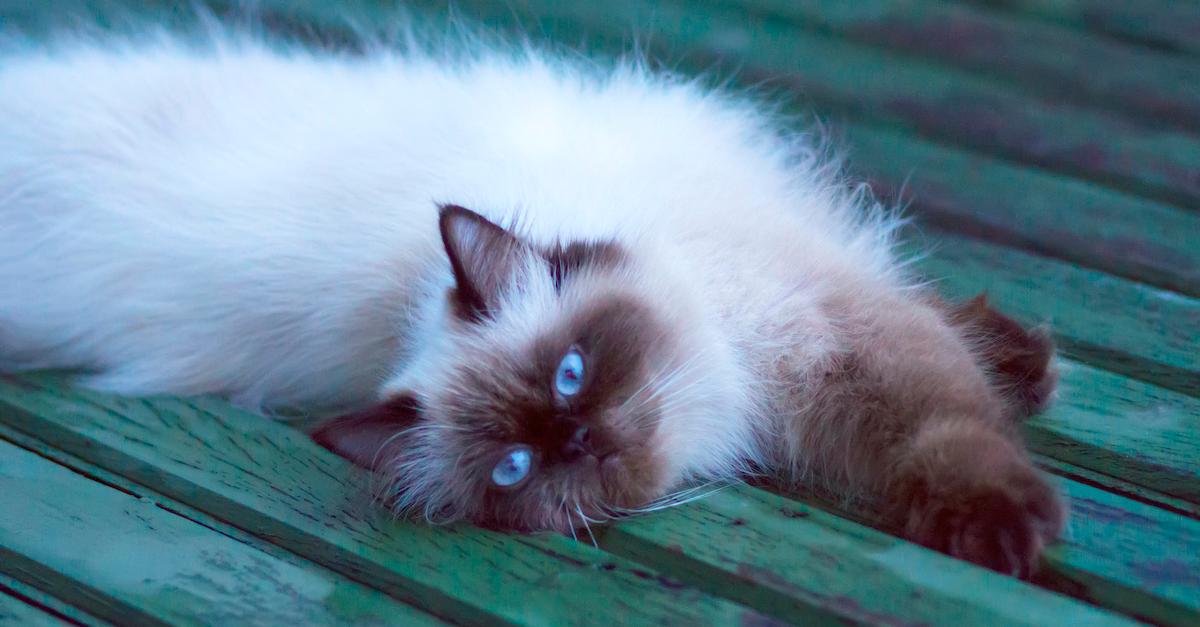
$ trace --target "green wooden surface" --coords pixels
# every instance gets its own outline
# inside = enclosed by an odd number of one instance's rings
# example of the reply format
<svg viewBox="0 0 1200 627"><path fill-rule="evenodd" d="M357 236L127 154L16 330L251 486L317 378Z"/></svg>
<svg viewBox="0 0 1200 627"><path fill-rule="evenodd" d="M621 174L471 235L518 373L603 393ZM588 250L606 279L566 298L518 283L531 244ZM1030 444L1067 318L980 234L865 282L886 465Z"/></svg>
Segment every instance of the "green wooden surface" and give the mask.
<svg viewBox="0 0 1200 627"><path fill-rule="evenodd" d="M1200 14L1191 0L968 0L977 5L1010 10L1014 14L1034 17L1073 27L1086 32L1099 33L1126 43L1190 54L1200 54Z"/></svg>
<svg viewBox="0 0 1200 627"><path fill-rule="evenodd" d="M70 623L29 603L22 599L9 593L0 584L0 625L5 627L42 626L55 626L70 625Z"/></svg>
<svg viewBox="0 0 1200 627"><path fill-rule="evenodd" d="M367 478L360 470L318 448L301 433L265 419L235 411L219 401L135 400L66 390L58 384L44 389L6 379L1 385L0 421L96 464L400 598L460 623L569 624L621 621L685 624L758 620L757 612L704 594L632 563L559 536L517 536L464 527L432 527L416 522L396 522L367 499ZM592 608L586 615L572 609L577 603Z"/></svg>
<svg viewBox="0 0 1200 627"><path fill-rule="evenodd" d="M27 433L51 439L56 445L223 518L254 522L251 528L314 559L329 563L334 546L309 547L313 540L296 538L310 518L346 526L348 512L370 517L369 505L344 506L356 493L344 475L327 495L314 475L312 464L334 469L344 466L285 427L231 411L216 402L185 403L172 400L150 403L64 390L52 377L0 383L0 419ZM902 577L871 560L883 538L848 522L843 529L874 538L874 544L849 536L840 542L847 550L840 564L826 573L857 593L833 595L839 604L827 599L833 579L797 579L803 575L751 561L740 565L791 582L789 608L752 598L733 597L766 613L794 619L797 612L851 618L899 612L894 595L927 595L926 601L903 608L909 618L930 620L950 603L917 589L922 582ZM510 538L473 530L433 530L406 522L393 527L379 521L373 534L355 535L360 556L368 543L378 545L380 535L403 534L412 545L422 540L447 545L470 538L495 542L478 550L514 558L505 541L552 544L561 553L572 543L559 537ZM1123 609L1133 600L1151 605L1164 601L1139 591L1140 580L1107 567L1092 574L1085 592L1094 601ZM755 519L756 525L793 527L775 540L795 542L794 560L822 549L801 517L784 522ZM619 538L627 526L654 525L684 529L688 508L618 524L603 539L606 549L614 533ZM890 538L889 543L930 562L925 568L917 561L913 571L977 571L972 565L960 564ZM749 555L766 555L746 530L739 541L713 537L688 548L699 553L712 546L729 555L742 548ZM1076 563L1096 562L1088 554L1105 555L1109 549L1098 534L1066 554ZM983 616L1003 610L980 599L976 608L959 608L960 613ZM667 555L678 542L663 534L645 540ZM355 565L355 569L385 566L394 578L400 565L381 556L370 565ZM1154 558L1152 551L1124 555L1134 573L1138 563ZM300 501L279 498L294 488L299 478L306 479ZM1041 615L1031 589L1024 594L1031 617ZM665 570L667 575L687 580L697 575L691 569ZM326 530L320 542L339 545L338 529ZM1158 541L1153 528L1136 530L1151 544ZM229 501L252 502L254 512L236 509ZM294 510L277 515L269 505L282 502ZM589 547L574 546L579 561L594 553ZM715 594L731 594L733 589L719 585L704 588ZM1045 612L1062 613L1047 596ZM199 485L219 493L195 497ZM1099 524L1085 518L1072 523L1089 528ZM692 507L707 508L709 500L726 498L718 494ZM477 595L482 592L464 587L461 593ZM243 467L246 476L225 469ZM345 507L340 516L329 517L339 507ZM415 555L417 547L407 546L407 554ZM872 586L858 587L862 581L872 581ZM432 578L429 572L411 575ZM646 562L644 554L630 555ZM755 498L769 498L754 490ZM431 548L422 553L428 561ZM1200 600L1199 588L1191 591ZM279 519L259 520L274 515Z"/></svg>
<svg viewBox="0 0 1200 627"><path fill-rule="evenodd" d="M169 511L156 502L109 487L5 441L0 441L0 570L117 624L332 624L384 624L429 625L438 623L375 591L347 581L314 566L300 567L277 560Z"/></svg>
<svg viewBox="0 0 1200 627"><path fill-rule="evenodd" d="M1054 565L1049 577L1060 576L1079 585L1082 596L1133 615L1165 624L1182 625L1200 625L1200 522L1119 497L1100 489L1066 480L1060 481L1070 501L1071 513L1065 540L1049 548L1043 560Z"/></svg>
<svg viewBox="0 0 1200 627"><path fill-rule="evenodd" d="M1123 481L1140 485L1190 503L1194 512L1200 504L1200 400L1189 396L1123 377L1070 360L1062 360L1059 399L1050 411L1029 421L1025 428L1032 448L1044 455L1119 478Z"/></svg>
<svg viewBox="0 0 1200 627"><path fill-rule="evenodd" d="M918 59L898 60L893 53L807 31L783 19L749 14L735 9L682 3L618 0L602 3L562 3L551 0L517 0L501 3L485 0L462 0L463 11L501 27L526 29L540 37L569 42L584 40L604 50L628 49L633 41L630 32L637 32L648 50L690 70L736 71L742 81L786 90L806 103L838 114L886 124L1011 159L1024 161L1187 206L1200 201L1200 137L1140 125L1111 113L1031 97L1000 81Z"/></svg>
<svg viewBox="0 0 1200 627"><path fill-rule="evenodd" d="M938 287L949 296L966 299L985 290L998 308L1029 324L1049 323L1063 353L1071 358L1192 395L1200 392L1200 352L1196 349L1200 331L1200 300L1008 248L931 231L913 244L913 251L932 246L934 250L916 264L925 275L939 278Z"/></svg>
<svg viewBox="0 0 1200 627"><path fill-rule="evenodd" d="M1053 99L1067 99L1103 108L1116 108L1154 126L1170 126L1194 130L1200 127L1200 66L1193 59L1115 42L1055 25L1030 22L1002 12L932 0L701 0L705 4L733 6L747 12L777 16L801 27L1003 78L1017 91L1029 91Z"/></svg>
<svg viewBox="0 0 1200 627"><path fill-rule="evenodd" d="M910 214L927 224L1063 260L1194 296L1200 296L1200 213L1184 210L1034 168L1015 165L996 158L922 140L901 132L854 123L838 126L839 139L844 143L850 173L870 180L876 193L883 198L907 201Z"/></svg>
<svg viewBox="0 0 1200 627"><path fill-rule="evenodd" d="M17 614L17 602L33 608L50 620L47 624L60 625L83 625L87 627L108 627L112 624L97 618L49 594L22 581L13 578L0 572L0 595L10 597L6 602L10 610L15 616L28 616L29 614ZM26 624L22 621L6 623L0 618L0 625L10 625ZM4 610L0 610L2 616Z"/></svg>
<svg viewBox="0 0 1200 627"><path fill-rule="evenodd" d="M805 504L753 488L731 487L707 498L657 515L628 520L602 532L601 547L686 577L691 582L789 620L803 620L796 608L806 605L844 606L853 618L865 622L892 620L908 623L975 624L1041 624L1056 621L1073 624L1108 624L1122 620L1012 579L999 577L983 569L937 554ZM983 585L989 589L985 596L975 593Z"/></svg>

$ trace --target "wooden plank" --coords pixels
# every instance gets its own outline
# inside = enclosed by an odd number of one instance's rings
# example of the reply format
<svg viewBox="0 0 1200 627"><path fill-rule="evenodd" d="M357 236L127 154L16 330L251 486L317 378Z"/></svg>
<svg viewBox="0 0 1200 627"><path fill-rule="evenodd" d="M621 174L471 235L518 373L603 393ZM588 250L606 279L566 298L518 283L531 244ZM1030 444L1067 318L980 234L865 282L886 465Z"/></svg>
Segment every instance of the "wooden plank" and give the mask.
<svg viewBox="0 0 1200 627"><path fill-rule="evenodd" d="M1194 296L1200 296L1200 215L1038 169L1015 166L1002 160L929 142L892 130L851 123L842 128L851 175L868 177L877 196L911 201L912 214L923 223L1065 260Z"/></svg>
<svg viewBox="0 0 1200 627"><path fill-rule="evenodd" d="M1026 425L1026 433L1034 450L1047 456L1148 488L1191 504L1188 511L1194 515L1200 513L1200 437L1200 400L1138 381L1123 377L1070 360L1062 360L1059 400L1047 413L1033 418Z"/></svg>
<svg viewBox="0 0 1200 627"><path fill-rule="evenodd" d="M1149 488L1128 482L1122 477L1108 474L1083 467L1035 452L1032 456L1037 466L1044 470L1086 485L1090 485L1117 495L1171 512L1195 519L1200 519L1200 505L1167 495Z"/></svg>
<svg viewBox="0 0 1200 627"><path fill-rule="evenodd" d="M649 517L630 519L603 531L600 542L606 549L641 560L702 586L711 586L740 601L784 616L796 596L816 595L830 603L850 603L865 616L876 610L895 617L896 607L904 607L901 616L919 622L926 613L947 624L1040 623L1073 624L1085 618L1046 619L1038 593L1020 589L1015 580L996 580L980 568L927 552L909 543L826 512L809 505L750 488L735 488ZM1194 625L1200 616L1200 522L1069 480L1056 478L1072 503L1066 536L1046 554L1036 583L1111 609L1161 624ZM1028 605L1014 599L1010 608L1003 605L1010 594L1037 601ZM989 591L982 600L973 593L982 589ZM915 586L920 592L910 595L905 586Z"/></svg>
<svg viewBox="0 0 1200 627"><path fill-rule="evenodd" d="M1121 617L945 556L804 504L753 488L742 486L729 488L689 504L615 524L604 530L599 541L605 549L636 559L702 587L789 621L803 622L806 617L795 609L815 604L842 607L856 623L921 624L1109 624L1126 622Z"/></svg>
<svg viewBox="0 0 1200 627"><path fill-rule="evenodd" d="M27 432L51 439L59 445L97 458L112 459L111 447L119 447L118 464L145 479L169 484L179 480L179 472L194 476L215 475L221 480L215 487L241 495L264 478L283 491L298 489L289 484L309 484L307 493L292 517L313 516L334 526L350 513L360 516L358 508L344 509L346 494L328 494L305 465L329 460L293 439L299 435L279 425L245 416L219 417L223 405L200 400L189 414L181 401L145 402L86 394L79 398L64 395L57 387L25 389L9 381L0 385L0 418ZM814 583L807 589L793 583L789 588L790 600L781 601L778 592L746 597L734 594L735 588L722 593L744 603L753 602L758 610L794 619L801 610L818 612L838 611L843 618L890 611L892 606L875 602L893 597L867 595L861 599L828 599ZM923 580L901 579L872 567L865 561L847 567L847 579L854 581L869 577L893 584L892 591L907 585L924 585ZM1143 598L1098 574L1108 588L1101 591L1119 598L1112 603L1119 605L1126 598ZM905 611L935 613L949 599L935 596ZM290 542L258 520L249 526L285 545ZM800 551L810 532L798 529L780 537L793 539ZM961 608L957 611L982 615L999 610L980 600L981 608ZM665 571L694 584L687 569ZM726 590L728 582L717 576L710 591ZM340 490L360 492L363 485L338 484ZM32 383L56 386L55 379L37 378ZM248 466L248 456L256 460L252 466L230 473L225 468ZM708 543L720 551L732 551L731 545ZM1086 550L1105 552L1104 545L1091 545ZM669 551L672 542L658 542L663 551ZM195 432L197 440L180 431L185 428ZM181 490L199 492L198 487L185 485ZM786 581L800 575L779 573ZM331 500L330 508L320 508L325 499ZM936 564L936 556L933 572L947 567ZM213 481L196 481L210 487ZM639 519L617 526L639 523ZM189 447L184 451L174 450L180 446Z"/></svg>
<svg viewBox="0 0 1200 627"><path fill-rule="evenodd" d="M317 447L302 434L279 423L239 412L216 400L124 399L64 390L53 377L0 380L0 420L14 428L304 556L454 621L475 624L569 624L624 621L677 624L720 623L762 620L757 612L700 592L628 561L554 535L518 536L465 527L430 527L420 523L398 522L368 500L366 473Z"/></svg>
<svg viewBox="0 0 1200 627"><path fill-rule="evenodd" d="M0 572L0 595L6 595L36 609L55 621L46 624L63 625L82 625L88 627L108 627L112 624L101 620L38 589ZM21 621L6 623L4 617L4 611L0 609L0 625L19 625L27 623Z"/></svg>
<svg viewBox="0 0 1200 627"><path fill-rule="evenodd" d="M71 624L58 617L5 592L2 587L0 590L0 627L19 627L30 626L34 627L51 626L57 627Z"/></svg>
<svg viewBox="0 0 1200 627"><path fill-rule="evenodd" d="M1200 138L1173 131L1145 127L1111 114L1033 98L995 80L808 32L782 20L728 9L636 0L616 0L604 3L561 3L550 0L517 0L501 3L490 0L465 0L457 4L467 14L506 29L518 28L537 39L572 43L584 41L593 49L615 52L631 50L633 32L650 52L688 70L736 72L741 83L784 89L825 111L887 124L1005 158L1026 162L1187 207L1200 205ZM429 8L429 2L419 1L416 5Z"/></svg>
<svg viewBox="0 0 1200 627"><path fill-rule="evenodd" d="M804 28L927 58L1016 82L1017 89L1055 98L1069 98L1095 108L1111 108L1124 111L1153 126L1200 129L1200 67L1192 60L1172 54L1130 46L1060 26L1021 19L1005 13L929 0L860 0L850 3L833 0L706 0L710 4L721 4L760 14L777 16Z"/></svg>
<svg viewBox="0 0 1200 627"><path fill-rule="evenodd" d="M331 625L372 623L431 625L440 623L371 589L310 565L302 567L276 560L226 536L174 514L155 503L99 483L4 440L0 443L0 569L117 624L246 624L281 623Z"/></svg>
<svg viewBox="0 0 1200 627"><path fill-rule="evenodd" d="M1044 560L1053 565L1053 574L1078 585L1084 596L1099 600L1133 616L1163 624L1200 625L1200 522L1117 496L1100 489L1065 480L1061 482L1070 500L1071 514L1066 540L1049 548Z"/></svg>
<svg viewBox="0 0 1200 627"><path fill-rule="evenodd" d="M950 297L967 298L985 290L998 308L1029 324L1048 322L1063 354L1099 367L1194 396L1200 393L1200 351L1196 350L1200 332L1200 300L1000 246L931 231L927 241L909 243L913 252L933 250L917 262L917 268L926 276L937 279L939 288Z"/></svg>
<svg viewBox="0 0 1200 627"><path fill-rule="evenodd" d="M1179 0L966 0L974 4L999 8L1092 32L1100 33L1134 44L1182 53L1200 54L1200 10L1194 2L1183 2Z"/></svg>

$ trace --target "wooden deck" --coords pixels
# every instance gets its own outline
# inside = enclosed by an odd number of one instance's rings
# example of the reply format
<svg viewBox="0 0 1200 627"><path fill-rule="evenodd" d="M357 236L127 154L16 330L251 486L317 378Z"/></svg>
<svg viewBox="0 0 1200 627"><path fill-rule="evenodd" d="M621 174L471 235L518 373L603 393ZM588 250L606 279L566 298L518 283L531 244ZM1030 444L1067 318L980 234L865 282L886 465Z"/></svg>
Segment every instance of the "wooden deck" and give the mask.
<svg viewBox="0 0 1200 627"><path fill-rule="evenodd" d="M986 290L999 307L1028 322L1050 322L1064 354L1061 402L1027 426L1032 447L1072 500L1069 536L1049 550L1036 583L1024 583L927 551L840 515L821 503L749 487L730 488L701 501L597 530L598 546L553 535L518 536L394 521L365 500L366 475L286 426L239 413L218 400L123 399L72 390L55 374L0 379L0 624L503 624L765 624L776 621L969 624L1200 623L1200 2L1159 0L853 0L737 0L560 2L555 0L458 0L456 11L506 29L518 25L540 38L607 52L628 48L633 39L683 72L735 73L739 82L792 93L797 114L815 112L841 135L853 172L868 177L881 196L906 199L917 222L912 246L935 248L920 267L955 297ZM318 0L262 1L272 27L337 39L336 12ZM0 0L0 22L36 30L59 18L48 9L116 4L88 1L35 3ZM357 1L343 9L367 21L387 19L373 3ZM143 11L179 12L160 2L142 4ZM443 3L418 1L420 8L445 11Z"/></svg>

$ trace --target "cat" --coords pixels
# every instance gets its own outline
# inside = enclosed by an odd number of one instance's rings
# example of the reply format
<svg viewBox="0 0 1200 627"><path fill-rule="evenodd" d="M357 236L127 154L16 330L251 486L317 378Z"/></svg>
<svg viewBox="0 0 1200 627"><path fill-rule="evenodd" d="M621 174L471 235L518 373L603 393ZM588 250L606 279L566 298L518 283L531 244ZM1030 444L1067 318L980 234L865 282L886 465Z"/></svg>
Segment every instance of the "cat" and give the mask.
<svg viewBox="0 0 1200 627"><path fill-rule="evenodd" d="M315 441L378 474L381 499L397 512L517 531L570 531L595 522L683 503L709 484L765 474L784 487L806 482L859 502L913 541L1002 572L1027 577L1064 526L1064 501L1032 464L1018 433L1019 422L1051 402L1056 381L1053 345L1045 331L1025 329L981 299L953 305L913 277L893 245L902 220L849 181L816 135L799 131L757 99L625 61L608 66L522 45L469 44L452 53L399 45L350 56L226 33L204 43L166 35L119 42L93 39L8 50L0 63L0 370L78 369L82 385L119 394L219 394L260 412L290 408L341 413L312 431Z"/></svg>

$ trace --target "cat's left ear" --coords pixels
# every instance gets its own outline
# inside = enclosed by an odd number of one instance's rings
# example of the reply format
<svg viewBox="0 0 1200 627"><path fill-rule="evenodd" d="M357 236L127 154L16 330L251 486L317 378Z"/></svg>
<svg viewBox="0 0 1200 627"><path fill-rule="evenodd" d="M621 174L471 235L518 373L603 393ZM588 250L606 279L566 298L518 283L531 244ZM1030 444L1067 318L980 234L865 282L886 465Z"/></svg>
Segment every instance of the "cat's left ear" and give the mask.
<svg viewBox="0 0 1200 627"><path fill-rule="evenodd" d="M372 470L394 458L398 449L405 444L398 435L417 422L420 412L419 402L411 394L401 394L377 406L331 420L310 433L310 437L318 444L358 465Z"/></svg>
<svg viewBox="0 0 1200 627"><path fill-rule="evenodd" d="M474 321L493 316L504 291L523 258L531 253L529 247L510 232L471 210L455 205L443 205L440 210L439 225L443 242L452 267L456 284L455 296L461 317Z"/></svg>

